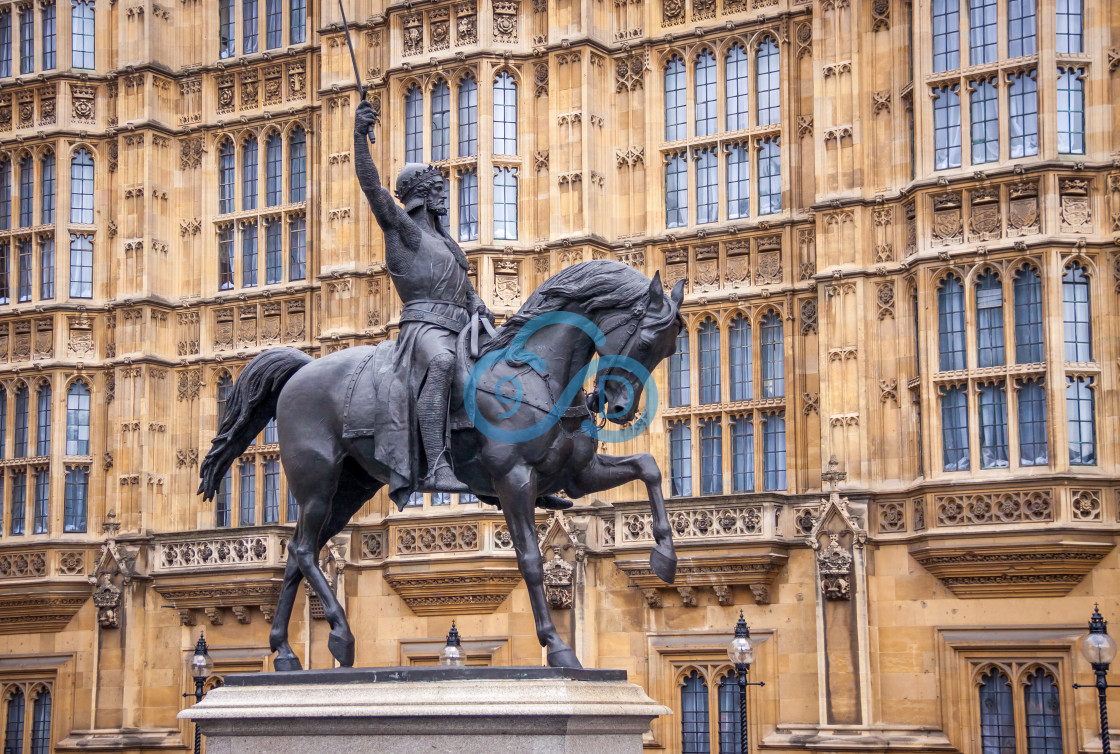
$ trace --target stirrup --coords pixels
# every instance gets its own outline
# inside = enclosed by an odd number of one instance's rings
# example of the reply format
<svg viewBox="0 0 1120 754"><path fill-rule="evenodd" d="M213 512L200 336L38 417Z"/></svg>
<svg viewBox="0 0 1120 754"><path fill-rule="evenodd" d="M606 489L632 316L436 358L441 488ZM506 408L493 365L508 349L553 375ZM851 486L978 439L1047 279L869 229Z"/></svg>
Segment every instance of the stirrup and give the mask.
<svg viewBox="0 0 1120 754"><path fill-rule="evenodd" d="M467 493L471 490L457 478L449 464L441 460L420 483L417 491L430 492Z"/></svg>

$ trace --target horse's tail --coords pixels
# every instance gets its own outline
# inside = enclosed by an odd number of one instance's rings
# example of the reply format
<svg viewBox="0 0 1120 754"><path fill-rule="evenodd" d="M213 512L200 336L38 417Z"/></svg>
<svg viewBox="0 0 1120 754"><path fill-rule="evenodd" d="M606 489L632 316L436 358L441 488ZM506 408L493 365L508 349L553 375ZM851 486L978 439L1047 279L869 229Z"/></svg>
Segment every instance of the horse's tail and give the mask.
<svg viewBox="0 0 1120 754"><path fill-rule="evenodd" d="M237 458L275 415L278 397L283 387L296 371L314 359L295 348L279 347L270 349L254 358L238 376L225 407L224 414L210 450L201 463L200 472L201 481L198 491L207 501L214 497L226 472Z"/></svg>

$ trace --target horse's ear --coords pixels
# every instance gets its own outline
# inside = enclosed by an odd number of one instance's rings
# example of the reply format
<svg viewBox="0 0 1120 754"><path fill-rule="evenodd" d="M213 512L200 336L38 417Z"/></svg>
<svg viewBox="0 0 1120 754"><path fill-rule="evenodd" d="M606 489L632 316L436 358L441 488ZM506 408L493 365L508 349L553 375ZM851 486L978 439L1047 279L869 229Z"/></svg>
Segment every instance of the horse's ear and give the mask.
<svg viewBox="0 0 1120 754"><path fill-rule="evenodd" d="M673 288L671 295L671 299L675 307L679 310L683 300L685 280L683 278L677 281Z"/></svg>
<svg viewBox="0 0 1120 754"><path fill-rule="evenodd" d="M660 277L660 272L656 271L649 290L650 303L649 310L653 312L659 311L663 305L664 301L664 291Z"/></svg>

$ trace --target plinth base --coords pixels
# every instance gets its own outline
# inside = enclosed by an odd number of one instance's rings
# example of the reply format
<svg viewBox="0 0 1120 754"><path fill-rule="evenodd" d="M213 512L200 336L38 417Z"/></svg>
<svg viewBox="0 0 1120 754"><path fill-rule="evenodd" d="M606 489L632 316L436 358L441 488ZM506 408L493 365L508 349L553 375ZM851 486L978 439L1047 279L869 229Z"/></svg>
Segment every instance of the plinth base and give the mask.
<svg viewBox="0 0 1120 754"><path fill-rule="evenodd" d="M625 671L529 667L505 668L404 667L400 668L348 669L232 675L201 702L178 716L196 721L207 740L207 754L365 754L372 752L407 754L584 754L591 752L641 754L642 737L655 717L672 712L649 698L641 688L626 681Z"/></svg>

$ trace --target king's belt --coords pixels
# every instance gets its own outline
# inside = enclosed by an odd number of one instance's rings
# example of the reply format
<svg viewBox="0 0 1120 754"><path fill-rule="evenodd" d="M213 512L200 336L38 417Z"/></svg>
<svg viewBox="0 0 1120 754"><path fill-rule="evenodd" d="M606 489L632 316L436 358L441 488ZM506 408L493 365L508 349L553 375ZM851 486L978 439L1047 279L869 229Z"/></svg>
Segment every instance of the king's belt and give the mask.
<svg viewBox="0 0 1120 754"><path fill-rule="evenodd" d="M414 300L406 303L399 320L401 324L408 322L423 322L436 325L457 333L461 332L469 322L469 315L465 307L451 302L430 300Z"/></svg>

